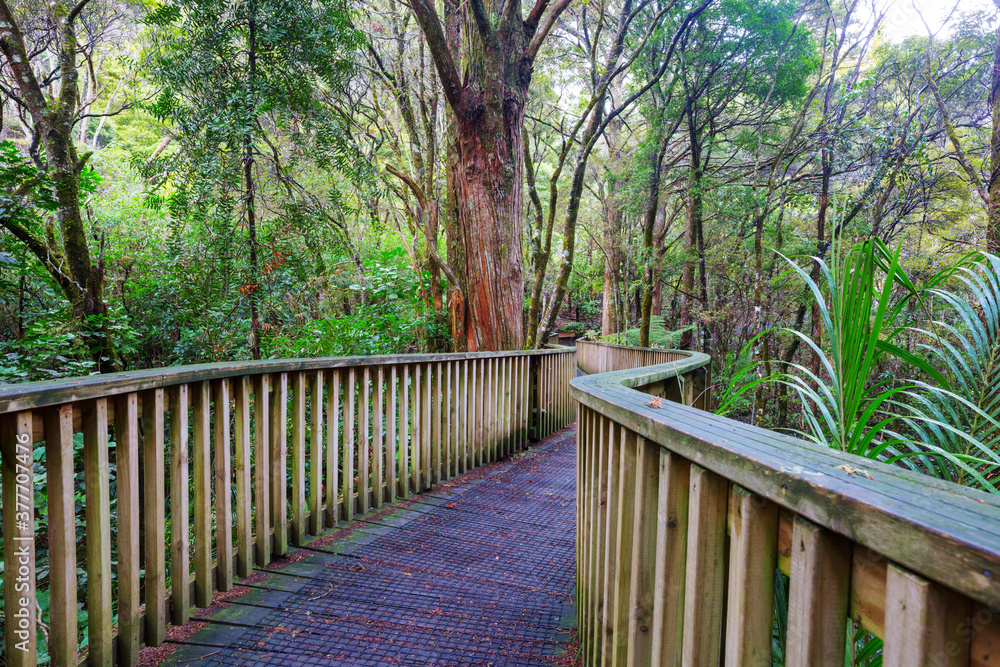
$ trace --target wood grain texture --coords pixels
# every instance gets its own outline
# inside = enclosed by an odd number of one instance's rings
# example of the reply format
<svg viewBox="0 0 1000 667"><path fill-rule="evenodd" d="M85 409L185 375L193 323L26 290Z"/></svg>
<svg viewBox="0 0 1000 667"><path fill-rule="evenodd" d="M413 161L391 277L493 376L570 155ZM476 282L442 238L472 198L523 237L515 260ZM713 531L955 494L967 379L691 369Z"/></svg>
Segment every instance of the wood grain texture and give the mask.
<svg viewBox="0 0 1000 667"><path fill-rule="evenodd" d="M5 649L7 664L23 667L33 667L37 660L37 631L34 605L36 586L34 481L32 448L33 436L33 418L29 411L0 416L0 464L2 468L2 496L5 574L3 587L5 604ZM87 484L87 528L101 529L107 526L108 539L101 544L96 540L87 540L88 557L92 552L103 560L87 571L98 576L94 588L88 587L88 595L94 591L96 603L104 605L91 621L99 624L89 636L100 641L94 664L111 664L110 523L106 510L102 511L99 503L110 501L107 490L106 401L99 399L88 406L89 415L85 422L89 433L85 441L85 475L95 486L104 481L103 492ZM107 570L100 569L107 555ZM104 428L102 437L97 431L103 423ZM103 474L99 467L103 461Z"/></svg>
<svg viewBox="0 0 1000 667"><path fill-rule="evenodd" d="M321 370L310 374L309 398L310 402L310 437L308 486L309 490L309 532L313 535L319 535L325 527L322 492L324 485L323 472L324 398L324 375Z"/></svg>
<svg viewBox="0 0 1000 667"><path fill-rule="evenodd" d="M969 599L939 584L933 583L890 562L887 574L887 592L883 663L887 667L965 667L969 662L969 633L965 630L970 627L972 605Z"/></svg>
<svg viewBox="0 0 1000 667"><path fill-rule="evenodd" d="M329 519L330 525L335 525L339 521L341 504L340 499L340 480L339 476L341 457L341 418L340 414L341 396L341 371L332 369L329 373L329 385L327 401L326 484L326 508Z"/></svg>
<svg viewBox="0 0 1000 667"><path fill-rule="evenodd" d="M131 665L137 661L143 621L140 617L141 596L140 577L142 566L140 558L141 507L140 494L138 415L138 402L136 394L131 393L116 397L115 435L116 445L115 450L117 505L117 537L118 629L117 646L119 663Z"/></svg>
<svg viewBox="0 0 1000 667"><path fill-rule="evenodd" d="M272 448L270 438L272 434L270 423L271 409L270 393L271 375L261 374L253 378L254 396L254 404L253 408L254 428L253 452L254 456L254 519L256 554L257 565L262 568L271 562L272 536L272 527L271 510L272 506L270 477L272 468L271 458Z"/></svg>
<svg viewBox="0 0 1000 667"><path fill-rule="evenodd" d="M652 665L654 633L653 635L657 561L657 542L660 475L660 447L640 437L636 444L633 529L630 553L632 559L629 589L627 656L626 663L632 665Z"/></svg>
<svg viewBox="0 0 1000 667"><path fill-rule="evenodd" d="M306 435L308 428L306 421L306 388L308 382L304 372L299 372L292 375L292 408L290 416L292 433L291 446L291 513L292 517L289 535L290 544L301 547L306 541Z"/></svg>
<svg viewBox="0 0 1000 667"><path fill-rule="evenodd" d="M185 384L170 391L170 412L171 470L170 483L171 561L170 565L172 618L174 625L182 625L188 622L190 615L190 595L189 478L189 458L188 389Z"/></svg>
<svg viewBox="0 0 1000 667"><path fill-rule="evenodd" d="M108 440L108 420L107 399L99 398L83 405L85 493L87 534L86 547L88 630L88 660L94 665L111 665L113 660L113 637L112 582Z"/></svg>
<svg viewBox="0 0 1000 667"><path fill-rule="evenodd" d="M278 373L271 377L270 444L269 461L271 466L270 478L271 517L273 532L272 553L276 556L282 556L288 551L287 492L287 440L288 374Z"/></svg>
<svg viewBox="0 0 1000 667"><path fill-rule="evenodd" d="M233 471L235 475L236 489L236 574L241 577L249 576L252 569L252 476L250 404L251 398L250 377L244 376L233 380L234 407L235 405Z"/></svg>
<svg viewBox="0 0 1000 667"><path fill-rule="evenodd" d="M233 584L233 558L234 554L232 512L232 445L230 423L230 388L228 380L217 380L212 383L214 414L213 418L214 434L214 445L215 531L217 556L216 573L216 583L218 591L229 591Z"/></svg>
<svg viewBox="0 0 1000 667"><path fill-rule="evenodd" d="M193 423L191 450L193 493L195 578L194 604L199 607L210 606L213 592L212 571L212 488L210 407L211 395L210 384L208 380L192 385Z"/></svg>
<svg viewBox="0 0 1000 667"><path fill-rule="evenodd" d="M73 411L71 404L45 409L46 432L45 451L48 510L50 629L49 651L52 664L77 664L77 577L74 482ZM163 600L163 518L155 528L159 531L159 561L151 562L147 554L147 607L150 611L146 618L155 618L157 627L164 623L162 602L157 606L156 597L151 596L149 590L159 592L159 599ZM153 390L159 391L160 454L159 463L161 499L158 505L148 507L146 516L162 514L163 508L162 495L163 465L162 442L162 390ZM147 642L162 642L162 632L155 628L150 632L147 620ZM10 559L5 552L5 562L14 564L17 559ZM5 600L16 599L5 591ZM155 406L155 401L148 400L150 407ZM13 507L4 499L4 507ZM7 540L13 545L18 544L13 540ZM147 542L151 538L147 531ZM8 655L12 655L8 645Z"/></svg>

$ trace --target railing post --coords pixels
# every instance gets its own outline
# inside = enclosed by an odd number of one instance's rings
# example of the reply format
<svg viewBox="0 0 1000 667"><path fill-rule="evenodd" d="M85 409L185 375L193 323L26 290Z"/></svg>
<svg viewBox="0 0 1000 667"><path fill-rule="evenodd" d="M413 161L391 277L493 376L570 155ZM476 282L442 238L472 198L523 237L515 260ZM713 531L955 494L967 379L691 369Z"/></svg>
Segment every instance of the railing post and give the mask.
<svg viewBox="0 0 1000 667"><path fill-rule="evenodd" d="M528 390L528 438L530 442L535 443L539 441L540 437L540 422L541 412L540 389L540 355L532 355L529 359Z"/></svg>

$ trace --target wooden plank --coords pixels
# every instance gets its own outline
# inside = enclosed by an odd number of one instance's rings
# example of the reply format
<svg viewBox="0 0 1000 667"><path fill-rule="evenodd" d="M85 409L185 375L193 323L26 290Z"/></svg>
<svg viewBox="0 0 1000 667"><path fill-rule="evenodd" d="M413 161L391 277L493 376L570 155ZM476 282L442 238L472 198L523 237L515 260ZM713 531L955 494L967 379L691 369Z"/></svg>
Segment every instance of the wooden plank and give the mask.
<svg viewBox="0 0 1000 667"><path fill-rule="evenodd" d="M473 406L472 395L470 389L470 364L469 360L463 360L462 365L460 427L460 452L461 464L460 475L469 471L470 444L470 423Z"/></svg>
<svg viewBox="0 0 1000 667"><path fill-rule="evenodd" d="M409 458L408 454L409 448L410 420L409 414L410 408L410 368L407 364L402 367L401 388L401 398L399 408L400 416L399 427L399 441L398 445L399 451L399 481L401 497L406 498L410 497L409 486Z"/></svg>
<svg viewBox="0 0 1000 667"><path fill-rule="evenodd" d="M618 467L618 480L617 533L613 560L616 564L613 582L611 617L612 665L628 665L628 658L630 614L630 589L632 580L633 552L633 532L635 521L637 474L638 443L635 433L621 428L620 437Z"/></svg>
<svg viewBox="0 0 1000 667"><path fill-rule="evenodd" d="M388 502L394 505L397 499L398 485L397 462L397 443L401 438L397 439L398 417L399 412L397 366L391 366L389 373L389 390L387 416L387 442L386 449L387 453L386 474L388 485Z"/></svg>
<svg viewBox="0 0 1000 667"><path fill-rule="evenodd" d="M443 368L441 362L438 362L433 377L434 383L431 391L433 412L431 419L432 428L431 439L431 472L429 486L436 485L441 481L444 445L442 436L446 432L442 427L442 405L443 401L442 386L442 378Z"/></svg>
<svg viewBox="0 0 1000 667"><path fill-rule="evenodd" d="M165 534L166 518L166 480L164 443L165 415L164 389L154 389L146 392L143 398L142 442L143 452L143 503L145 574L144 584L145 622L145 645L158 647L164 640L167 620L166 601L166 538ZM72 600L76 599L75 574ZM69 424L71 439L73 424ZM75 573L75 569L68 570Z"/></svg>
<svg viewBox="0 0 1000 667"><path fill-rule="evenodd" d="M417 364L413 368L413 378L411 398L411 420L409 449L410 469L410 483L414 493L421 492L420 471L422 461L421 454L421 448L423 440L423 433L425 426L422 409L423 399L423 373L421 365Z"/></svg>
<svg viewBox="0 0 1000 667"><path fill-rule="evenodd" d="M610 421L602 415L598 414L595 426L597 432L596 443L596 474L593 479L593 504L595 516L595 528L593 532L591 551L593 555L593 560L591 588L593 592L591 618L589 625L591 634L591 662L600 662L603 658L603 627L606 589L605 578L607 540L609 456L609 435Z"/></svg>
<svg viewBox="0 0 1000 667"><path fill-rule="evenodd" d="M318 371L310 375L310 461L309 484L309 532L313 535L319 535L325 527L323 519L324 512L322 499L323 477L324 388L323 371Z"/></svg>
<svg viewBox="0 0 1000 667"><path fill-rule="evenodd" d="M272 553L276 556L282 556L288 551L287 492L287 417L288 393L288 374L280 373L273 376L271 380L270 448L271 514L273 533Z"/></svg>
<svg viewBox="0 0 1000 667"><path fill-rule="evenodd" d="M21 667L33 667L37 660L35 528L33 457L33 418L31 412L25 411L0 416L0 463L2 467L2 496L5 575L4 579L6 664ZM96 664L111 664L110 524L106 508L109 500L107 483L106 406L103 413L103 441L97 432L100 416L91 414L88 425L89 438L85 441L85 474L87 478L87 527L104 528L105 532L89 534L107 536L106 540L87 540L88 555L94 553L101 558L98 563L88 564L88 575L98 575L92 601L107 604L92 617L97 627L90 636L99 640ZM91 486L90 481L95 485L104 480L103 493ZM101 450L104 464L103 473L99 468ZM98 569L106 557L107 569Z"/></svg>
<svg viewBox="0 0 1000 667"><path fill-rule="evenodd" d="M172 620L175 625L185 625L190 618L189 506L188 385L180 385L170 390L170 417L171 469L170 482L171 562L170 566L171 584Z"/></svg>
<svg viewBox="0 0 1000 667"><path fill-rule="evenodd" d="M421 478L422 489L429 489L432 485L433 475L432 466L431 443L433 428L432 410L433 368L431 364L427 364L424 369L423 394L421 417L421 428L420 432L422 441L421 454Z"/></svg>
<svg viewBox="0 0 1000 667"><path fill-rule="evenodd" d="M580 635L585 634L583 609L586 609L586 543L590 530L590 526L586 500L589 489L588 467L590 458L590 447L589 410L581 409L578 413L578 429L577 444L578 452L576 470L576 484L577 528L575 536L576 576L575 607L577 628Z"/></svg>
<svg viewBox="0 0 1000 667"><path fill-rule="evenodd" d="M443 467L442 478L447 479L453 476L454 442L453 434L454 422L453 378L455 365L449 362L444 365L444 371L445 375L443 393L443 413L442 436Z"/></svg>
<svg viewBox="0 0 1000 667"><path fill-rule="evenodd" d="M479 359L477 365L477 372L474 387L476 395L475 432L474 446L475 450L475 456L474 467L479 467L485 463L485 440L486 436L485 423L485 401L487 394L485 390L486 378L485 359Z"/></svg>
<svg viewBox="0 0 1000 667"><path fill-rule="evenodd" d="M370 397L371 387L370 368L365 366L362 373L362 383L360 391L360 410L358 414L359 435L358 442L358 473L359 481L357 490L359 499L359 510L362 516L368 514L370 506L370 490L371 486L370 473L370 421L371 417L370 408Z"/></svg>
<svg viewBox="0 0 1000 667"><path fill-rule="evenodd" d="M143 620L140 616L141 597L140 580L141 563L140 558L140 530L141 526L139 480L138 397L134 392L116 398L115 434L116 445L115 452L117 497L118 619L118 663L128 665L135 664L138 656Z"/></svg>
<svg viewBox="0 0 1000 667"><path fill-rule="evenodd" d="M272 449L270 438L272 433L270 423L271 406L270 399L270 376L266 374L254 376L254 456L255 460L254 483L254 520L256 547L256 561L259 568L271 563L272 529L271 506L271 455Z"/></svg>
<svg viewBox="0 0 1000 667"><path fill-rule="evenodd" d="M376 509L382 507L384 500L384 484L385 458L383 452L383 445L385 426L385 412L383 395L385 387L385 373L384 368L380 366L377 370L377 377L373 389L374 394L373 425L374 430L373 439L373 504Z"/></svg>
<svg viewBox="0 0 1000 667"><path fill-rule="evenodd" d="M216 580L218 590L224 592L232 589L233 577L232 488L232 467L230 417L230 392L228 380L217 380L212 382L214 409L214 442L216 533L216 547L217 553Z"/></svg>
<svg viewBox="0 0 1000 667"><path fill-rule="evenodd" d="M684 607L687 590L687 566L691 463L682 457L661 448L659 456L659 475L655 585L654 590L654 603L652 665L680 665L682 658L684 615Z"/></svg>
<svg viewBox="0 0 1000 667"><path fill-rule="evenodd" d="M191 453L192 458L194 535L195 577L195 591L194 604L199 607L210 606L213 592L212 577L212 472L210 455L211 439L210 408L211 393L208 380L193 385L193 424Z"/></svg>
<svg viewBox="0 0 1000 667"><path fill-rule="evenodd" d="M742 667L770 666L772 657L772 612L774 604L774 581L777 556L778 506L738 486L732 488L729 509L730 550L725 654L727 666Z"/></svg>
<svg viewBox="0 0 1000 667"><path fill-rule="evenodd" d="M344 517L346 521L352 521L355 513L355 482L354 478L356 413L355 409L356 399L356 369L352 368L348 370L345 388L345 408L343 418L345 433L343 468L343 483Z"/></svg>
<svg viewBox="0 0 1000 667"><path fill-rule="evenodd" d="M291 447L292 473L291 511L292 515L291 528L289 536L290 543L295 546L301 546L305 543L306 531L306 486L305 482L306 468L306 433L308 429L306 422L306 393L307 379L304 372L299 372L292 375L292 411L290 416L292 431Z"/></svg>
<svg viewBox="0 0 1000 667"><path fill-rule="evenodd" d="M687 568L684 610L683 661L684 665L717 665L721 657L723 609L724 605L726 516L728 500L728 481L698 466L691 466L687 554Z"/></svg>
<svg viewBox="0 0 1000 667"><path fill-rule="evenodd" d="M74 482L73 410L71 404L45 409L45 454L48 514L50 619L49 624L49 652L52 665L74 665L78 662L77 641L78 628L77 615L77 576ZM160 600L163 596L163 522L159 526L159 562L150 562L147 555L147 587L156 589L158 580ZM148 627L150 618L155 618L157 623L163 623L163 606L149 605L151 597L147 589L147 643L162 642L162 634L150 633ZM162 436L162 390L154 390L159 392L160 438L160 488L162 497L163 469ZM5 592L10 618L9 625L16 627L15 617L17 597ZM13 538L21 535L16 529L10 534L5 524L4 533L13 537L9 541L15 548L22 542ZM156 507L146 507L147 517L163 511L162 499ZM152 412L155 407L154 401L146 398ZM18 563L5 554L5 563ZM16 503L8 504L5 497L3 507L15 507ZM8 644L7 656L15 655ZM9 580L16 582L16 578L10 575ZM151 538L147 531L147 541Z"/></svg>
<svg viewBox="0 0 1000 667"><path fill-rule="evenodd" d="M340 451L340 434L341 422L340 409L341 373L338 369L330 371L327 404L327 439L326 462L326 506L330 524L334 525L339 521L341 504L340 499L340 481L339 476L341 456Z"/></svg>
<svg viewBox="0 0 1000 667"><path fill-rule="evenodd" d="M939 584L929 581L890 562L888 567L886 612L883 663L886 667L965 667L969 662L969 633L972 604L969 599Z"/></svg>
<svg viewBox="0 0 1000 667"><path fill-rule="evenodd" d="M852 545L849 540L797 516L794 521L788 617L788 631L786 664L790 667L804 667L826 665L842 667L844 660L852 551Z"/></svg>
<svg viewBox="0 0 1000 667"><path fill-rule="evenodd" d="M236 483L236 574L241 577L250 576L252 568L252 491L250 405L250 377L242 376L233 380L235 412L234 429L234 454L233 465Z"/></svg>
<svg viewBox="0 0 1000 667"><path fill-rule="evenodd" d="M638 438L636 445L633 524L630 551L632 561L629 588L628 628L626 665L651 665L654 639L653 632L657 555L657 527L659 508L660 462L660 447L643 438Z"/></svg>
<svg viewBox="0 0 1000 667"><path fill-rule="evenodd" d="M85 403L83 407L84 459L87 538L86 545L88 636L88 664L110 666L113 660L113 632L111 543L110 528L110 500L108 446L108 418L107 399L99 398ZM19 426L19 432L24 432L24 428ZM4 534L13 536L13 531Z"/></svg>

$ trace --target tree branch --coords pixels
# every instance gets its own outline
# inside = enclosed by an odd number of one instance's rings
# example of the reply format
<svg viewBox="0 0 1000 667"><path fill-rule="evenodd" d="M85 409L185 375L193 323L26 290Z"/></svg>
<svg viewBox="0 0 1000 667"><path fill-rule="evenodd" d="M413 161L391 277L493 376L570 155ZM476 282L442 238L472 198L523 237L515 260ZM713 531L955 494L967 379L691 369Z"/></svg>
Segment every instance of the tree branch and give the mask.
<svg viewBox="0 0 1000 667"><path fill-rule="evenodd" d="M470 0L472 11L477 28L484 43L489 44L493 41L494 36L491 24L482 0Z"/></svg>
<svg viewBox="0 0 1000 667"><path fill-rule="evenodd" d="M456 114L463 114L466 109L464 87L446 38L437 13L431 0L411 0L411 9L424 34L447 98Z"/></svg>
<svg viewBox="0 0 1000 667"><path fill-rule="evenodd" d="M548 4L548 0L538 0L529 17L529 21L525 22L526 26L530 31L531 40L525 54L526 59L533 61L537 54L542 44L551 30L554 24L561 14L568 8L572 0L559 0L549 13L546 18L541 30L535 32L530 23L531 18L538 9L539 13L534 25L537 26L541 16Z"/></svg>

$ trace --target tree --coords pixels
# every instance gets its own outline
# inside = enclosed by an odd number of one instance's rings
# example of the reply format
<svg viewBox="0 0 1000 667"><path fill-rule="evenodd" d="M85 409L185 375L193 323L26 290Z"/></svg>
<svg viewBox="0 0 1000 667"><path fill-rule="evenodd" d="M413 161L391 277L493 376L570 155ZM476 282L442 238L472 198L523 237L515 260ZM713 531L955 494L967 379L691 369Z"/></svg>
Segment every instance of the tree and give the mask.
<svg viewBox="0 0 1000 667"><path fill-rule="evenodd" d="M0 209L0 224L24 244L45 268L69 302L73 316L87 340L92 358L102 372L120 370L121 363L112 339L108 319L108 305L105 299L105 269L99 253L96 262L92 254L81 202L93 183L93 174L86 168L92 152L78 152L73 131L87 112L80 106L90 106L81 97L78 60L90 57L97 39L78 42L77 29L90 0L82 0L72 5L64 0L55 0L47 5L51 21L35 29L39 44L28 47L23 27L26 21L39 18L13 9L6 0L0 0L0 51L4 60L2 93L27 115L30 140L28 151L34 171L6 189ZM41 223L24 214L28 196L38 188L50 190L53 218ZM50 55L50 48L55 51L55 67L51 72L44 68L42 55Z"/></svg>
<svg viewBox="0 0 1000 667"><path fill-rule="evenodd" d="M148 62L153 80L163 87L151 111L158 117L175 121L182 149L156 166L177 174L168 200L173 217L190 217L211 228L222 242L218 250L225 266L233 262L232 249L237 240L235 220L241 220L246 229L247 261L241 288L250 321L249 352L254 359L261 358L261 251L259 237L261 198L256 162L267 159L279 185L277 193L286 216L324 220L344 230L343 223L327 209L340 205L332 191L325 202L307 192L291 177L280 150L269 135L286 137L302 152L309 152L321 167L334 168L359 182L367 171L366 161L349 158L355 153L336 112L323 104L323 98L343 91L362 43L362 35L350 25L348 7L342 0L325 0L307 5L287 0L248 0L232 3L215 0L178 0L160 5L147 20L154 28Z"/></svg>
<svg viewBox="0 0 1000 667"><path fill-rule="evenodd" d="M463 299L456 318L465 335L455 343L459 349L478 350L516 349L523 346L523 289L522 208L524 179L523 132L525 102L535 59L543 42L571 0L559 0L550 8L550 0L538 0L525 18L519 0L473 0L461 3L445 0L443 25L432 0L413 0L411 7L426 40L452 113L454 153L448 164L449 214L454 219L460 249L450 260L462 285Z"/></svg>

